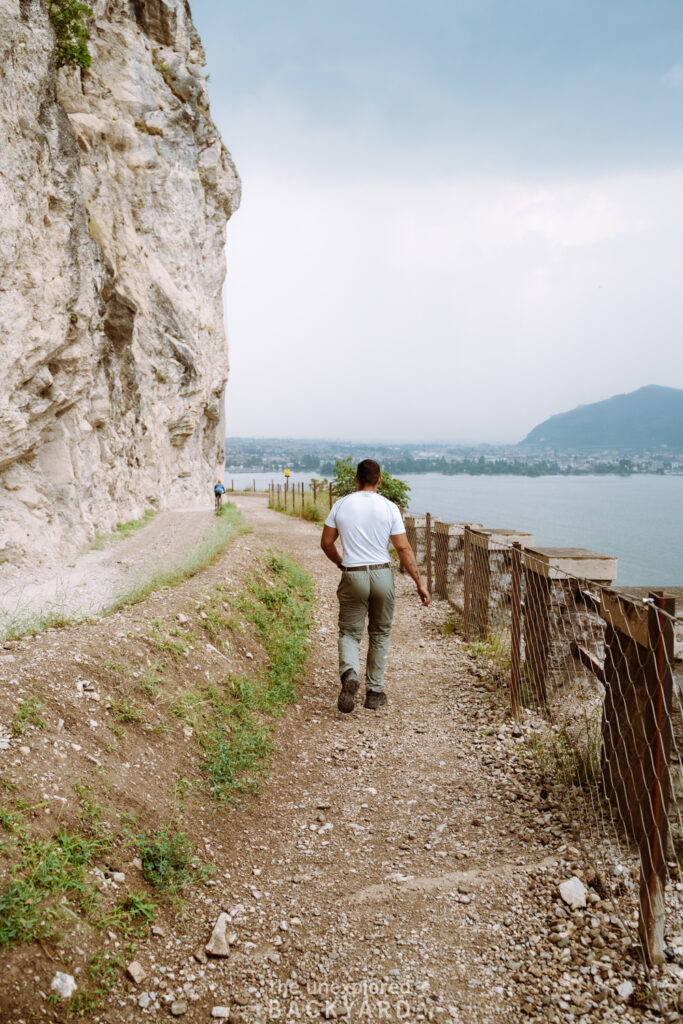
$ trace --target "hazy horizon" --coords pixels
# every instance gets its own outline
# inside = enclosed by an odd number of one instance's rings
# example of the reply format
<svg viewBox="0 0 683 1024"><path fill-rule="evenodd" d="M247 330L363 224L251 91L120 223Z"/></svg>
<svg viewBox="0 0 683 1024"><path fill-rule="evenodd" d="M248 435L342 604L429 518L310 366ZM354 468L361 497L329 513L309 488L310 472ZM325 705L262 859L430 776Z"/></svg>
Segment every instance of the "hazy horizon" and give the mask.
<svg viewBox="0 0 683 1024"><path fill-rule="evenodd" d="M636 389L654 378L683 387L679 266L683 265L683 9L672 0L647 8L633 0L541 7L534 1L425 0L419 11L404 0L351 0L344 6L295 0L284 7L270 0L254 6L193 0L193 14L207 51L212 112L244 181L243 204L228 226L226 306L231 366L227 395L227 430L233 435L319 434L385 438L462 438L458 443L515 443L550 415Z"/></svg>

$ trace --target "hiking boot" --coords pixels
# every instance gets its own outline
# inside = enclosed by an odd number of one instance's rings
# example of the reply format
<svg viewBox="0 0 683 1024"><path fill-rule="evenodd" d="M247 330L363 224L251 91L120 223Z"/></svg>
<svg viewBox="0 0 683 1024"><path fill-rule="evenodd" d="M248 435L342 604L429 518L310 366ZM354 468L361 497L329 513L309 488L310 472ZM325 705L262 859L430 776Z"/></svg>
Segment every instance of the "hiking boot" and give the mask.
<svg viewBox="0 0 683 1024"><path fill-rule="evenodd" d="M366 709L375 710L384 705L389 701L386 695L383 691L366 691L366 694L364 706Z"/></svg>
<svg viewBox="0 0 683 1024"><path fill-rule="evenodd" d="M341 679L341 689L338 697L337 706L339 711L343 713L349 713L354 710L355 702L354 698L360 684L359 679L354 669L351 668L346 671Z"/></svg>

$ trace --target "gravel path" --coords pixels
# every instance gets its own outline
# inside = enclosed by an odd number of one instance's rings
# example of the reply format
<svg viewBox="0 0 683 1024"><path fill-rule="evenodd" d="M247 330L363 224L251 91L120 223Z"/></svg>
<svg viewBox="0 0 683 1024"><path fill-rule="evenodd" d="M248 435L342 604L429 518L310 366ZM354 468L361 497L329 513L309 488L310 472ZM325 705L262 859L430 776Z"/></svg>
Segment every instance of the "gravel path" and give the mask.
<svg viewBox="0 0 683 1024"><path fill-rule="evenodd" d="M154 575L160 568L171 569L179 564L200 542L215 520L213 511L205 508L185 508L160 512L146 525L125 539L111 540L103 549L86 551L74 558L73 562L56 569L30 569L3 565L0 586L0 637L5 623L12 620L26 620L53 612L72 618L99 612L130 587Z"/></svg>

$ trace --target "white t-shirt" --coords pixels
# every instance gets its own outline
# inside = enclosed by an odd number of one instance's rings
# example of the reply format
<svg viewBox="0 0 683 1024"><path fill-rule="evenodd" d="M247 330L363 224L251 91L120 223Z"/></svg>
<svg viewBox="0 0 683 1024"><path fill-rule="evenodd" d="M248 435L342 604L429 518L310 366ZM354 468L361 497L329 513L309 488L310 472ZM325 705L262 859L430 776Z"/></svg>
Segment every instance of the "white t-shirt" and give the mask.
<svg viewBox="0 0 683 1024"><path fill-rule="evenodd" d="M360 565L381 564L389 561L388 545L391 536L406 533L397 505L374 491L358 491L341 498L334 504L324 524L336 528L341 538L344 550L343 565L347 567Z"/></svg>

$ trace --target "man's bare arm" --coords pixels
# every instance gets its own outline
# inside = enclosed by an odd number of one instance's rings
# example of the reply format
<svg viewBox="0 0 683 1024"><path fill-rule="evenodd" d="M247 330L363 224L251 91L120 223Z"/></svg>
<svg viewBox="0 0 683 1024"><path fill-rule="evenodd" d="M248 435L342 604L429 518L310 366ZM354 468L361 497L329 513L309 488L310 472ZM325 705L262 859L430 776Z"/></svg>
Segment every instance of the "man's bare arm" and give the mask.
<svg viewBox="0 0 683 1024"><path fill-rule="evenodd" d="M412 547L408 541L405 533L396 535L392 535L391 540L400 560L401 564L411 577L415 581L422 604L425 606L429 605L431 599L428 591L424 585L420 575L418 567Z"/></svg>
<svg viewBox="0 0 683 1024"><path fill-rule="evenodd" d="M336 540L339 535L336 528L324 524L320 546L329 560L339 567L342 563L342 559L336 547Z"/></svg>

